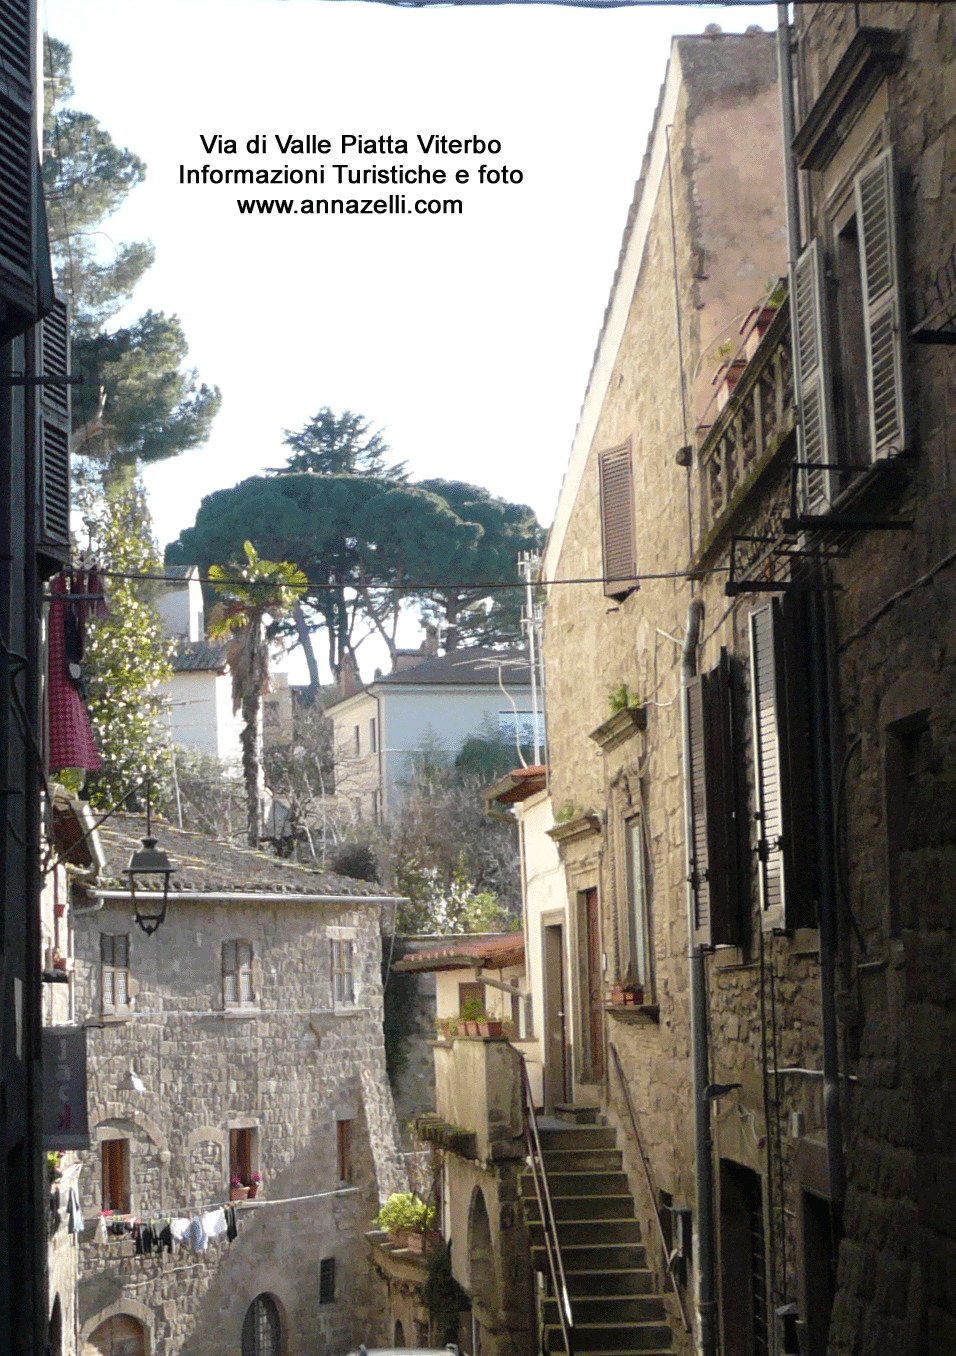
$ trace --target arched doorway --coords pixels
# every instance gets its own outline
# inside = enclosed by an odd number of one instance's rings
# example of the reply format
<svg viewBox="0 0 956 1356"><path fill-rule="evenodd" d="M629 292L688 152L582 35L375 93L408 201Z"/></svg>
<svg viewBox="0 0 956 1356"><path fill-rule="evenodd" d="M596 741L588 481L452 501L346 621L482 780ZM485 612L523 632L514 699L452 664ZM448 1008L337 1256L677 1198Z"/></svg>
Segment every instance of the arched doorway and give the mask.
<svg viewBox="0 0 956 1356"><path fill-rule="evenodd" d="M63 1328L61 1303L59 1293L55 1298L50 1317L48 1329L48 1349L51 1356L62 1356Z"/></svg>
<svg viewBox="0 0 956 1356"><path fill-rule="evenodd" d="M87 1340L83 1348L83 1356L146 1356L146 1335L144 1327L139 1321L129 1315L117 1314L109 1318L97 1327Z"/></svg>
<svg viewBox="0 0 956 1356"><path fill-rule="evenodd" d="M394 1341L395 1348L404 1348L406 1345L403 1323L399 1320L395 1322Z"/></svg>
<svg viewBox="0 0 956 1356"><path fill-rule="evenodd" d="M281 1326L278 1310L274 1300L268 1294L262 1293L255 1297L248 1309L243 1323L241 1341L241 1356L281 1356Z"/></svg>

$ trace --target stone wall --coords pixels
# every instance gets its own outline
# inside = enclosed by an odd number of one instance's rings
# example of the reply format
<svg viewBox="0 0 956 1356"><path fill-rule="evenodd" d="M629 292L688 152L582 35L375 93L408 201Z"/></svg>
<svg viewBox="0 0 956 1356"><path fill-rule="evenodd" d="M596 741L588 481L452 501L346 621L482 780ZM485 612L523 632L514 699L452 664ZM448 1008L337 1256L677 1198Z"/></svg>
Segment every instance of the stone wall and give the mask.
<svg viewBox="0 0 956 1356"><path fill-rule="evenodd" d="M282 1319L287 1354L344 1351L364 1333L372 1304L368 1257L363 1235L385 1194L403 1185L404 1175L384 1066L378 920L373 905L303 904L292 895L279 904L171 902L166 922L152 939L139 934L126 909L110 905L77 921L77 1009L83 1020L97 1024L89 1034L91 1128L98 1137L120 1135L128 1139L133 1213L152 1220L187 1215L228 1201L230 1130L242 1129L252 1134L252 1165L264 1178L257 1201L239 1205L239 1238L197 1254L187 1250L156 1256L133 1256L130 1241L96 1243L90 1226L81 1247L80 1326L84 1338L111 1312L142 1314L155 1351L168 1356L218 1356L236 1352L247 1307L260 1292L271 1296ZM130 935L130 975L138 989L126 1015L101 1011L99 934ZM221 943L240 937L253 943L254 1005L224 1009L221 972ZM354 942L355 1003L336 1007L331 990L329 936L350 937ZM352 1121L349 1194L331 1195L339 1186L336 1120ZM90 1216L100 1198L100 1144L84 1158L81 1189ZM319 1303L319 1261L335 1258L335 1300ZM132 1091L130 1069L145 1089Z"/></svg>

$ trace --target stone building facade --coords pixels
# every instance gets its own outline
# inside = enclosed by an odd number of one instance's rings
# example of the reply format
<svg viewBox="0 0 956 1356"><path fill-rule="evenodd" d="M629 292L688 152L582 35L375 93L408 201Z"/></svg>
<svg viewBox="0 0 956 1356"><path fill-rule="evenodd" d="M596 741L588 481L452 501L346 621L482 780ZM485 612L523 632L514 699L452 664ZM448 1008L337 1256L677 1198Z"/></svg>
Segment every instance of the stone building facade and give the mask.
<svg viewBox="0 0 956 1356"><path fill-rule="evenodd" d="M795 60L792 139L769 112L777 60L767 35L676 40L544 565L550 588L545 627L552 793L571 909L569 982L581 1033L574 1050L574 1097L603 1106L622 1138L650 1239L656 1209L672 1256L672 1280L695 1300L694 1343L704 1352L843 1354L944 1351L954 1345L953 1228L946 1184L953 1179L953 1020L951 896L953 665L949 618L954 548L949 498L952 385L956 45L951 6L797 5L797 30L776 56ZM741 152L761 169L723 196Z"/></svg>
<svg viewBox="0 0 956 1356"><path fill-rule="evenodd" d="M155 832L176 866L166 919L151 937L136 929L127 888L115 883L144 827L135 820L113 817L100 829L107 865L75 904L76 1010L88 1029L90 1151L84 1155L80 1186L88 1220L80 1247L79 1326L83 1356L116 1350L152 1354L344 1352L363 1338L374 1318L364 1233L386 1195L405 1184L384 1060L379 915L384 902L363 882L309 871L160 825ZM129 1226L138 1220L160 1233L173 1220L214 1219L216 1210L261 1177L257 1194L236 1204L238 1237L217 1239L200 1252L174 1242L172 1251L139 1254Z"/></svg>

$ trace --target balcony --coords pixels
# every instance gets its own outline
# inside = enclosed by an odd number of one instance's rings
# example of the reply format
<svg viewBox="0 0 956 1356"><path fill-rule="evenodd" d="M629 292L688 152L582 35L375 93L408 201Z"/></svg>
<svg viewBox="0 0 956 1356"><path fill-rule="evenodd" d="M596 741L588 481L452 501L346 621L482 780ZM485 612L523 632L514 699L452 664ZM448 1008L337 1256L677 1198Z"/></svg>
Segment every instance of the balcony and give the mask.
<svg viewBox="0 0 956 1356"><path fill-rule="evenodd" d="M795 443L795 418L788 301L785 297L758 343L747 343L751 355L713 424L698 431L703 435L698 454L700 497L700 533L694 568L707 568L722 551L733 534L769 526L769 522L755 523L756 517L767 518L768 496L774 507L769 516L774 520L786 511L788 484L786 467L793 458Z"/></svg>

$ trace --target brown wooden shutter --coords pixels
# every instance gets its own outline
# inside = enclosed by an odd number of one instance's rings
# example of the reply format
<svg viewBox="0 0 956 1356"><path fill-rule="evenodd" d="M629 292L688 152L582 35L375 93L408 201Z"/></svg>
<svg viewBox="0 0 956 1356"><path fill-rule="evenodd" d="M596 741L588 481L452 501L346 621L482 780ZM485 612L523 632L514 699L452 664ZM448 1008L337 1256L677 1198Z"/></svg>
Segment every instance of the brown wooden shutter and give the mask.
<svg viewBox="0 0 956 1356"><path fill-rule="evenodd" d="M711 945L710 886L708 848L705 741L703 709L703 679L698 676L688 682L686 689L686 714L688 734L688 800L690 812L690 882L693 900L694 941L696 945Z"/></svg>
<svg viewBox="0 0 956 1356"><path fill-rule="evenodd" d="M692 853L691 884L694 900L694 944L700 946L731 945L737 941L739 932L740 898L736 780L734 769L730 658L724 650L717 668L689 683L687 691L689 805L691 810Z"/></svg>
<svg viewBox="0 0 956 1356"><path fill-rule="evenodd" d="M827 511L836 496L838 483L836 472L826 466L836 461L833 430L831 367L829 358L822 248L819 239L814 239L802 253L794 269L794 315L797 341L795 359L800 381L799 462L810 464L799 475L801 510L806 513L817 514Z"/></svg>
<svg viewBox="0 0 956 1356"><path fill-rule="evenodd" d="M868 381L871 455L874 461L904 451L907 441L904 386L903 308L899 265L897 183L892 151L887 149L858 174L854 182L859 237Z"/></svg>
<svg viewBox="0 0 956 1356"><path fill-rule="evenodd" d="M781 756L780 745L780 707L777 680L780 637L776 611L772 602L750 614L751 689L754 745L759 893L762 920L764 928L780 928L784 927L785 909Z"/></svg>
<svg viewBox="0 0 956 1356"><path fill-rule="evenodd" d="M782 813L785 878L785 925L787 929L814 925L816 921L814 900L815 888L816 846L814 822L814 758L812 745L809 666L810 642L809 595L802 593L785 594L777 606L780 636L778 654L782 668L778 678L778 691L782 691Z"/></svg>
<svg viewBox="0 0 956 1356"><path fill-rule="evenodd" d="M703 678L702 688L705 752L710 900L710 945L734 945L739 939L741 894L737 781L734 753L732 672L729 653L722 649L719 664Z"/></svg>
<svg viewBox="0 0 956 1356"><path fill-rule="evenodd" d="M70 453L71 405L69 385L46 384L39 387L39 495L38 550L62 565L70 561ZM57 297L52 311L38 325L38 370L40 375L49 377L70 375L70 338L68 306Z"/></svg>
<svg viewBox="0 0 956 1356"><path fill-rule="evenodd" d="M638 587L637 580L635 516L631 446L629 442L621 447L599 454L600 501L602 530L604 589L606 596L620 597Z"/></svg>

